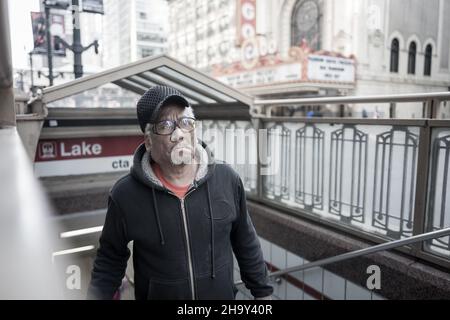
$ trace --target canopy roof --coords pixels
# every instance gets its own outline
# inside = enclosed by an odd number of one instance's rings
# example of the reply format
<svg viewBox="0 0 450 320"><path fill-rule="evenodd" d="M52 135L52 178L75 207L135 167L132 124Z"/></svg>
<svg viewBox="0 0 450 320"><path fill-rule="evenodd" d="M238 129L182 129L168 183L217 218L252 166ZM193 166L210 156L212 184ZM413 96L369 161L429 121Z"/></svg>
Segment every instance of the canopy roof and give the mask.
<svg viewBox="0 0 450 320"><path fill-rule="evenodd" d="M47 104L51 102L65 98L81 92L95 88L108 83L113 83L123 88L141 95L149 88L156 85L169 85L181 91L193 106L212 106L219 105L223 107L227 105L234 106L244 106L249 107L252 102L252 98L220 82L165 55L160 55L142 59L141 60L84 77L59 85L45 88L43 91L42 101Z"/></svg>

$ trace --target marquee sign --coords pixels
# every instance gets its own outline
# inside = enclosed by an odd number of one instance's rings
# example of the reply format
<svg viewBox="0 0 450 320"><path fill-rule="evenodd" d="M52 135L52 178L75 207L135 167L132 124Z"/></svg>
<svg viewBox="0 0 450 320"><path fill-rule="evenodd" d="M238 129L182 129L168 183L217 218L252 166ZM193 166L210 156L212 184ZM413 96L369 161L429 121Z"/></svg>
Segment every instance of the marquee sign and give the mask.
<svg viewBox="0 0 450 320"><path fill-rule="evenodd" d="M259 55L252 56L250 60L243 56L241 60L228 65L220 65L212 66L212 76L228 85L235 87L247 87L264 86L274 84L298 82L302 82L340 84L354 84L356 71L355 60L353 56L347 57L333 52L321 51L312 52L307 46L293 47L289 50L290 55L287 59L283 59L274 51L263 56ZM257 52L256 48L250 52ZM247 40L245 43L252 43Z"/></svg>
<svg viewBox="0 0 450 320"><path fill-rule="evenodd" d="M353 59L346 59L337 57L318 55L308 55L308 72L307 76L309 80L325 81L344 82L354 82L355 72L355 65Z"/></svg>

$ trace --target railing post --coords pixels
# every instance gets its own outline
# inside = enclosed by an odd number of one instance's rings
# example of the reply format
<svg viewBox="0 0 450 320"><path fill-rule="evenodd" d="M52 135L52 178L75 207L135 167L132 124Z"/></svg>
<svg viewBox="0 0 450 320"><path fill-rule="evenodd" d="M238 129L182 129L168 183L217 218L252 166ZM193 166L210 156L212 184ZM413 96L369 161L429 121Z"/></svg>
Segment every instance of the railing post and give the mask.
<svg viewBox="0 0 450 320"><path fill-rule="evenodd" d="M431 230L425 230L426 209L427 193L427 187L430 161L429 160L431 137L431 128L427 123L422 127L420 129L420 133L418 151L418 158L416 170L417 173L416 180L414 210L413 235L421 234ZM422 250L422 243L415 243L412 248L413 254L415 255Z"/></svg>
<svg viewBox="0 0 450 320"><path fill-rule="evenodd" d="M263 192L262 191L262 183L263 183L261 175L261 166L260 157L261 153L260 146L260 130L262 126L262 120L257 118L252 118L251 121L255 130L256 134L256 153L257 151L256 160L257 169L256 184L257 188L256 193L257 199L261 201Z"/></svg>
<svg viewBox="0 0 450 320"><path fill-rule="evenodd" d="M438 108L440 104L440 100L436 99L431 99L426 102L425 103L425 117L429 119L433 119L437 118L437 116Z"/></svg>

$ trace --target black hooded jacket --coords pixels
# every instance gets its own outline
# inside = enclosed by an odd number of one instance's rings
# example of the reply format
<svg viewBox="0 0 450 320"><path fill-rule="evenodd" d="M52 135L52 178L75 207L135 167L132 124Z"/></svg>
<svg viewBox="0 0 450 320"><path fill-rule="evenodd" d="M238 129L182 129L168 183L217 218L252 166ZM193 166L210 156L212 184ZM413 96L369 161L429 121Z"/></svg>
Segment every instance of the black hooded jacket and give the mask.
<svg viewBox="0 0 450 320"><path fill-rule="evenodd" d="M133 240L133 254L135 293L136 299L234 299L237 291L233 282L233 265L232 252L234 252L241 271L241 278L254 297L265 297L272 294L273 288L268 285L267 270L257 236L247 211L245 193L242 183L237 173L226 164L214 162L205 145L198 146L197 150L207 161L199 166L196 178L182 201L162 185L153 173L150 164L150 156L142 143L135 152L132 171L115 183L109 195L107 215L101 236L88 293L88 298L111 299L121 283L130 253L127 244Z"/></svg>

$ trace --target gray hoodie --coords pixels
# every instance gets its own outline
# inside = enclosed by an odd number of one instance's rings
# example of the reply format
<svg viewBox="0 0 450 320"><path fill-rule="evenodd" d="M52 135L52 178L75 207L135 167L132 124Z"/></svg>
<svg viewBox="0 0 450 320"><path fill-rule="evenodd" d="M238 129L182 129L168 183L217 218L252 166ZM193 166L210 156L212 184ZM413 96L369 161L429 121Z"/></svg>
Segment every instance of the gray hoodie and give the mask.
<svg viewBox="0 0 450 320"><path fill-rule="evenodd" d="M234 299L237 291L233 279L233 264L232 253L234 252L241 271L241 278L254 297L265 297L272 294L273 288L268 285L267 269L265 264L257 235L247 211L245 193L242 183L237 173L228 165L216 162L204 144L199 144L196 150L196 157L200 163L196 177L183 199L179 199L158 180L151 167L151 157L142 143L135 152L133 166L130 173L119 180L111 190L108 203L108 209L99 247L95 261L88 293L89 298L111 299L121 283L130 253L127 247L128 242L133 241L133 253L135 292L135 299Z"/></svg>

